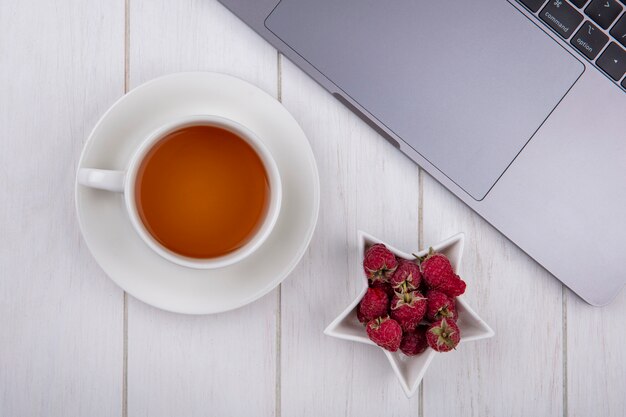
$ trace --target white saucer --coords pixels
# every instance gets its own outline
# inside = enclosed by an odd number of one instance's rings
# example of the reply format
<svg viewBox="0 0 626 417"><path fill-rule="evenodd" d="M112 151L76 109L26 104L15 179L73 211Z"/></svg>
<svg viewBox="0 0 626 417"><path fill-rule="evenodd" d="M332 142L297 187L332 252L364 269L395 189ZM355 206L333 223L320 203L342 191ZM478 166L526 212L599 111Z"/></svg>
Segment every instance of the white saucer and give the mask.
<svg viewBox="0 0 626 417"><path fill-rule="evenodd" d="M126 213L122 194L98 190L76 185L76 204L80 227L88 247L99 264L112 280L133 296L147 303L169 311L192 314L204 314L222 312L245 305L268 293L287 277L305 253L315 228L319 207L319 177L312 150L305 135L295 120L279 102L255 86L234 77L212 73L179 73L155 79L136 88L116 102L98 122L86 143L78 167L124 170L136 146L146 135L167 122L185 115L208 114L229 118L246 126L260 137L273 155L280 171L283 187L283 200L279 218L270 236L257 252L238 264L216 270L194 270L171 263L150 250L135 232Z"/></svg>

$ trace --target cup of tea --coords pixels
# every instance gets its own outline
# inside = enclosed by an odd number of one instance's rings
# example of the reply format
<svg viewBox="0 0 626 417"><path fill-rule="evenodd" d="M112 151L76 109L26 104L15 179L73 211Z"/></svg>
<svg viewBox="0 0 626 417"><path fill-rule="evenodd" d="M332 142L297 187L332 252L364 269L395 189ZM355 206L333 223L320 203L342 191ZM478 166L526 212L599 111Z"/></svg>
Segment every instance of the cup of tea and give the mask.
<svg viewBox="0 0 626 417"><path fill-rule="evenodd" d="M182 266L200 269L220 268L239 262L256 251L270 235L279 215L282 197L281 180L277 166L271 154L259 137L243 125L226 118L209 115L197 115L178 119L161 127L146 137L134 152L125 171L90 168L80 168L77 179L79 184L97 189L123 193L126 211L136 232L151 249L164 258Z"/></svg>

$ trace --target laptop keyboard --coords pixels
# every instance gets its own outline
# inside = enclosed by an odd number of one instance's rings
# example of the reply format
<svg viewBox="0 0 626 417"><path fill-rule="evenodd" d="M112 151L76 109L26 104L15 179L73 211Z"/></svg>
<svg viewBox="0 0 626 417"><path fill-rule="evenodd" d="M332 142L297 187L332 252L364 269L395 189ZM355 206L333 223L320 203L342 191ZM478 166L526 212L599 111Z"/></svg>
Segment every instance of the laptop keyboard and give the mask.
<svg viewBox="0 0 626 417"><path fill-rule="evenodd" d="M517 0L537 16L541 22L549 27L560 36L568 41L573 48L588 60L592 62L620 87L626 90L626 0L548 0Z"/></svg>

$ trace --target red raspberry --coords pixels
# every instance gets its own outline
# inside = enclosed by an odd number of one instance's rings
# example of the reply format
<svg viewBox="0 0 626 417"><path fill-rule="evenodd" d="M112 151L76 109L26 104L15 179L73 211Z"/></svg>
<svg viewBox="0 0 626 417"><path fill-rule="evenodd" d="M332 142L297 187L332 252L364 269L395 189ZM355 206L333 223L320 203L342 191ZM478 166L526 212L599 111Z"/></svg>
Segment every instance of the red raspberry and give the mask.
<svg viewBox="0 0 626 417"><path fill-rule="evenodd" d="M381 280L377 280L375 281L369 281L369 287L372 288L380 288L384 290L390 299L394 296L394 290L391 285L387 282L379 281Z"/></svg>
<svg viewBox="0 0 626 417"><path fill-rule="evenodd" d="M422 279L422 275L417 264L408 260L401 260L396 270L389 280L392 287L397 290L408 291L412 291L418 289Z"/></svg>
<svg viewBox="0 0 626 417"><path fill-rule="evenodd" d="M358 307L365 321L369 321L378 317L386 316L389 306L389 299L385 291L380 288L368 288L366 293L360 302Z"/></svg>
<svg viewBox="0 0 626 417"><path fill-rule="evenodd" d="M440 253L430 253L421 264L423 279L429 289L439 290L449 296L454 297L461 295L465 292L466 284L454 271L449 261L446 256Z"/></svg>
<svg viewBox="0 0 626 417"><path fill-rule="evenodd" d="M402 293L396 293L391 302L391 317L398 322L404 331L410 331L414 330L424 317L427 305L427 300L417 291Z"/></svg>
<svg viewBox="0 0 626 417"><path fill-rule="evenodd" d="M387 317L380 317L370 321L367 325L366 331L370 339L379 346L389 351L393 352L397 351L400 345L402 337L402 330L399 324L394 320Z"/></svg>
<svg viewBox="0 0 626 417"><path fill-rule="evenodd" d="M364 255L363 265L366 276L373 281L379 280L387 282L389 278L397 268L397 261L393 253L388 250L384 244L376 244L367 249Z"/></svg>
<svg viewBox="0 0 626 417"><path fill-rule="evenodd" d="M466 288L466 283L457 275L453 276L455 277L443 280L436 289L446 294L451 297L456 297L461 295L465 292Z"/></svg>
<svg viewBox="0 0 626 417"><path fill-rule="evenodd" d="M426 295L427 301L426 319L430 321L436 321L442 318L449 318L456 320L458 316L454 299L449 297L442 292L435 290L431 290Z"/></svg>
<svg viewBox="0 0 626 417"><path fill-rule="evenodd" d="M429 288L435 289L445 280L454 277L455 273L449 261L446 256L440 253L429 253L425 260L421 262L422 273L424 281Z"/></svg>
<svg viewBox="0 0 626 417"><path fill-rule="evenodd" d="M431 324L426 333L427 341L430 347L436 351L441 352L446 352L455 348L458 344L461 338L460 331L455 321L451 319L443 318Z"/></svg>
<svg viewBox="0 0 626 417"><path fill-rule="evenodd" d="M426 326L418 326L414 331L406 332L403 335L400 346L400 350L407 356L414 356L424 352L428 346L426 338Z"/></svg>
<svg viewBox="0 0 626 417"><path fill-rule="evenodd" d="M357 305L356 314L358 321L364 325L366 325L368 321L363 315L361 312L360 305L361 304Z"/></svg>

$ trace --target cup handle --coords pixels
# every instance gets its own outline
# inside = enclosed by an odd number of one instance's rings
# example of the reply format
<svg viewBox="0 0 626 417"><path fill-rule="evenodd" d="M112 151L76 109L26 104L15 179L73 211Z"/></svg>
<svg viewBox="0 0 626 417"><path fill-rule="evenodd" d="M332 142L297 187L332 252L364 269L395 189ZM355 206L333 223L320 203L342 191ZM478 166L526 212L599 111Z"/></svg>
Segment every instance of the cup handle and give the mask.
<svg viewBox="0 0 626 417"><path fill-rule="evenodd" d="M124 187L126 172L122 171L109 170L85 168L81 168L78 172L77 180L79 184L93 188L116 192L124 192Z"/></svg>

